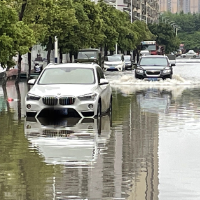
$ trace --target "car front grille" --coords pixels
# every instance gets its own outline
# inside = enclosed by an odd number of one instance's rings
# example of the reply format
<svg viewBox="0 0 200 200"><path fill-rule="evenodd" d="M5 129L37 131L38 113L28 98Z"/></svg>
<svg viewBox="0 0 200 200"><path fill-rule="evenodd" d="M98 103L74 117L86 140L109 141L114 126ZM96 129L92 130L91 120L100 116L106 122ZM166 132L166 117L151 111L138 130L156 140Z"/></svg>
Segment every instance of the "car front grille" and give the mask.
<svg viewBox="0 0 200 200"><path fill-rule="evenodd" d="M61 97L59 100L59 104L62 105L73 105L75 101L75 98L73 97Z"/></svg>
<svg viewBox="0 0 200 200"><path fill-rule="evenodd" d="M45 105L57 105L58 101L58 98L56 97L43 97L42 100Z"/></svg>
<svg viewBox="0 0 200 200"><path fill-rule="evenodd" d="M146 71L146 74L149 75L160 75L160 71Z"/></svg>
<svg viewBox="0 0 200 200"><path fill-rule="evenodd" d="M51 105L53 106L58 104L59 103L61 105L73 105L75 101L75 98L73 97L62 97L58 99L57 97L43 97L42 100L45 105Z"/></svg>

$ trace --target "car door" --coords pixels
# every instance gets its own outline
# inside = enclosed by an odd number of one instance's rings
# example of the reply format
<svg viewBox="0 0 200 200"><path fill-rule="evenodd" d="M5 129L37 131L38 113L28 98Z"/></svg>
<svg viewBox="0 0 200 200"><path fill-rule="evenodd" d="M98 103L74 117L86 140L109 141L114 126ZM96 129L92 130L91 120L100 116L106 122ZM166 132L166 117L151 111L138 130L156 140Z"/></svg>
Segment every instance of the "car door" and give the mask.
<svg viewBox="0 0 200 200"><path fill-rule="evenodd" d="M101 102L102 112L106 112L109 107L110 103L111 90L110 85L111 84L105 84L103 85L99 85L99 90L101 98ZM103 72L101 68L99 67L95 68L97 69L98 83L100 83L100 79L105 79L104 73Z"/></svg>

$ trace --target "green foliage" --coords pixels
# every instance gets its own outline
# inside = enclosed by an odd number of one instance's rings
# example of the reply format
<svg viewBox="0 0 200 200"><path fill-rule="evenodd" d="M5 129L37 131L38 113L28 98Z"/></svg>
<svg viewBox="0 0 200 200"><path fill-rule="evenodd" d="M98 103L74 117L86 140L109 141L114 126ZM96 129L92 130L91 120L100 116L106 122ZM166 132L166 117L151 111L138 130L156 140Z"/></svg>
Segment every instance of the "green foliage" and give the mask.
<svg viewBox="0 0 200 200"><path fill-rule="evenodd" d="M183 43L186 49L186 50L193 49L197 51L199 51L200 49L200 42L199 38L200 26L200 14L198 13L192 13L194 14L189 13L185 14L182 12L174 14L167 12L163 14L161 19L162 19L164 22L167 18L168 22L172 21L179 27L178 30L178 36L180 39L180 43Z"/></svg>
<svg viewBox="0 0 200 200"><path fill-rule="evenodd" d="M0 5L0 56L0 62L3 67L4 67L8 66L6 65L11 62L13 56L14 56L19 52L20 54L24 54L28 52L30 46L32 46L35 42L33 32L29 27L22 22L18 21L18 16L16 11L14 8L7 6L6 2L1 0Z"/></svg>
<svg viewBox="0 0 200 200"><path fill-rule="evenodd" d="M157 36L156 40L159 45L164 45L165 47L165 53L169 53L175 50L179 47L180 41L178 37L177 38L175 32L170 24L164 23L160 22L162 23L156 24L149 24L149 28L152 33Z"/></svg>

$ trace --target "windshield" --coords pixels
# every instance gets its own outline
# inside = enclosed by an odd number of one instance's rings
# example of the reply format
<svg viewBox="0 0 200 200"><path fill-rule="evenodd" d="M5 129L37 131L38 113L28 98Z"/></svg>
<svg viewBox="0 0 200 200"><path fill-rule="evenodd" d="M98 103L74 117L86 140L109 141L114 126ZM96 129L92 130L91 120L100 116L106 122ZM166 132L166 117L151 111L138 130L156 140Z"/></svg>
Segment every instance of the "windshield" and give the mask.
<svg viewBox="0 0 200 200"><path fill-rule="evenodd" d="M97 53L93 51L87 51L83 52L79 52L78 55L78 59L96 59L97 57Z"/></svg>
<svg viewBox="0 0 200 200"><path fill-rule="evenodd" d="M156 45L154 44L148 44L144 45L143 43L141 50L156 50Z"/></svg>
<svg viewBox="0 0 200 200"><path fill-rule="evenodd" d="M121 56L108 56L108 61L121 61Z"/></svg>
<svg viewBox="0 0 200 200"><path fill-rule="evenodd" d="M160 66L164 66L168 65L167 59L163 57L164 58L160 58L156 57L158 58L148 57L143 57L140 61L140 65L144 65L148 66L146 65Z"/></svg>
<svg viewBox="0 0 200 200"><path fill-rule="evenodd" d="M41 77L39 81L39 84L94 84L95 82L94 74L94 70L89 68L77 68L68 67L64 68L50 68L45 70Z"/></svg>
<svg viewBox="0 0 200 200"><path fill-rule="evenodd" d="M124 60L126 61L130 61L131 59L131 57L129 56L124 56Z"/></svg>

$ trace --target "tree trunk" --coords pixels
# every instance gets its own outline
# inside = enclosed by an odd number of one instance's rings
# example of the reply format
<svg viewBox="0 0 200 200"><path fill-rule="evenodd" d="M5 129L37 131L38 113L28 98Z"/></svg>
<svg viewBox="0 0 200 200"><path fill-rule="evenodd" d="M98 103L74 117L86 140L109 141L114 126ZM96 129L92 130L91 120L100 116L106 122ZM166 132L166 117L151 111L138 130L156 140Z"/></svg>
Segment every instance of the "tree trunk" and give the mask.
<svg viewBox="0 0 200 200"><path fill-rule="evenodd" d="M107 56L108 54L108 50L107 45L105 45L104 50L105 54L103 55Z"/></svg>
<svg viewBox="0 0 200 200"><path fill-rule="evenodd" d="M52 48L52 39L53 38L49 37L49 41L47 45L47 64L51 63L50 62L50 56Z"/></svg>
<svg viewBox="0 0 200 200"><path fill-rule="evenodd" d="M69 54L70 58L70 63L72 63L72 52L70 50Z"/></svg>
<svg viewBox="0 0 200 200"><path fill-rule="evenodd" d="M29 48L28 57L28 67L29 65L28 74L28 81L30 79L31 69L31 55L32 47Z"/></svg>
<svg viewBox="0 0 200 200"><path fill-rule="evenodd" d="M19 53L18 58L18 71L15 82L15 85L19 83L21 71L21 63L22 57Z"/></svg>
<svg viewBox="0 0 200 200"><path fill-rule="evenodd" d="M18 120L21 120L21 95L20 91L19 84L15 84L16 89L17 93L18 105L18 109L17 107L18 111Z"/></svg>
<svg viewBox="0 0 200 200"><path fill-rule="evenodd" d="M60 50L60 63L64 63L61 61L63 60L62 49L61 47Z"/></svg>

